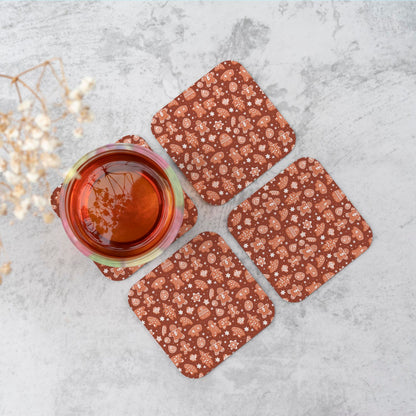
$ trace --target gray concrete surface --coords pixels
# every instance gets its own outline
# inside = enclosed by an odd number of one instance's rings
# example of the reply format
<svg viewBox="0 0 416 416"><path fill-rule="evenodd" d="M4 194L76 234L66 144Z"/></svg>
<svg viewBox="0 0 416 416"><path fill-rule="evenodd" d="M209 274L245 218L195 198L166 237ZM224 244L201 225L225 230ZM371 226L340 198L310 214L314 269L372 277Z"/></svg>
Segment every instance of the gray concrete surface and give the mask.
<svg viewBox="0 0 416 416"><path fill-rule="evenodd" d="M86 129L87 136L74 146L68 134L60 153L67 167L87 151L133 132L144 136L158 153L164 154L150 132L150 117L179 92L223 59L239 60L253 75L297 133L297 145L289 155L237 197L222 207L207 206L181 177L184 187L198 206L200 217L196 227L173 245L163 257L146 266L143 271L121 283L107 281L89 260L80 255L67 239L58 221L48 226L32 218L11 228L3 218L0 229L15 270L0 287L0 416L95 415L166 415L403 416L416 414L416 322L416 192L415 182L416 130L416 3L338 2L120 2L0 2L0 70L13 73L53 56L62 56L71 81L90 74L98 83L90 101L97 120ZM127 292L133 283L194 236L205 230L219 231L275 303L278 315L272 325L201 381L188 379L180 374L127 306ZM225 229L228 211L300 156L312 156L321 161L373 228L375 238L371 249L304 302L292 305L282 301Z"/></svg>

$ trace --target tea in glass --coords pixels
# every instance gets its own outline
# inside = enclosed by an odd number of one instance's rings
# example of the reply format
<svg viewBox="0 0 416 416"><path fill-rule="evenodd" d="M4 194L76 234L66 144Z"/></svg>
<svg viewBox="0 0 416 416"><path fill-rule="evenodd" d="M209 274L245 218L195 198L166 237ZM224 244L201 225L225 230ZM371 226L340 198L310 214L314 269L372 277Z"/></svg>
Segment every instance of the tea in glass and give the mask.
<svg viewBox="0 0 416 416"><path fill-rule="evenodd" d="M176 237L183 219L183 193L178 180L172 168L161 157L139 145L122 143L105 146L86 155L73 167L65 180L61 193L60 213L66 232L77 247L85 254L97 262L112 266L130 266L144 264L160 254Z"/></svg>

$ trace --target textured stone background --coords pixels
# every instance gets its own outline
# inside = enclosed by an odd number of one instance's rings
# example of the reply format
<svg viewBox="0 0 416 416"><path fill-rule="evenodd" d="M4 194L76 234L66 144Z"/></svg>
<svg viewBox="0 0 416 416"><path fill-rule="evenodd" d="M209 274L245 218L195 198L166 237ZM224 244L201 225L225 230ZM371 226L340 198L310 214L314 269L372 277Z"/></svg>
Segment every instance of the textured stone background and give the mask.
<svg viewBox="0 0 416 416"><path fill-rule="evenodd" d="M293 152L223 208L207 206L180 177L201 212L198 224L162 257L125 282L117 283L105 280L95 267L70 244L58 221L49 227L33 219L10 228L5 220L0 221L1 233L15 270L0 287L0 416L95 415L330 415L402 416L415 414L416 329L415 324L416 267L415 124L416 3L248 2L134 2L0 3L0 71L13 73L53 56L62 56L72 81L88 74L94 76L98 84L90 100L97 119L87 130L87 136L72 147L69 133L61 153L67 167L87 151L130 133L141 134L163 155L163 151L152 137L149 124L152 114L220 61L231 58L244 64L297 132L298 142ZM224 236L276 305L277 317L271 326L204 379L194 381L181 376L126 304L128 289L137 279L201 231L215 230ZM302 304L283 302L232 239L225 227L228 211L296 159L306 155L318 158L373 227L375 238L371 249Z"/></svg>

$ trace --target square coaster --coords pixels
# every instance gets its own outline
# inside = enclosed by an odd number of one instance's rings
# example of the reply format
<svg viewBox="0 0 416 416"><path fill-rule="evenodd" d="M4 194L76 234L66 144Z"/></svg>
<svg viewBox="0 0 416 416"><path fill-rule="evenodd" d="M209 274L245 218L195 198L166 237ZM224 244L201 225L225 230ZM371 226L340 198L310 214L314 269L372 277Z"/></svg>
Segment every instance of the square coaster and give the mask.
<svg viewBox="0 0 416 416"><path fill-rule="evenodd" d="M186 376L192 378L200 378L208 373L271 323L275 313L274 306L265 293L220 236L211 232L205 232L196 237L133 286L129 293L129 304L135 313L179 370Z"/></svg>
<svg viewBox="0 0 416 416"><path fill-rule="evenodd" d="M184 191L184 213L183 222L178 234L177 238L181 237L195 225L198 217L198 211L194 204L187 194ZM104 276L110 279L110 280L119 281L123 280L129 277L143 266L125 267L126 268L118 267L111 267L94 262ZM128 135L117 141L117 143L134 143L150 149L150 148L146 141L139 136L133 135ZM59 185L53 192L51 195L51 206L56 215L59 217L59 197L62 185Z"/></svg>
<svg viewBox="0 0 416 416"><path fill-rule="evenodd" d="M241 191L291 151L295 144L296 138L292 129L248 72L239 62L226 61L221 63L158 112L152 119L152 132L204 200L212 205L220 205L225 203Z"/></svg>
<svg viewBox="0 0 416 416"><path fill-rule="evenodd" d="M295 162L234 209L230 214L228 220L229 230L282 298L290 302L298 302L304 299L369 248L372 241L372 231L367 223L318 161L311 158L301 158Z"/></svg>

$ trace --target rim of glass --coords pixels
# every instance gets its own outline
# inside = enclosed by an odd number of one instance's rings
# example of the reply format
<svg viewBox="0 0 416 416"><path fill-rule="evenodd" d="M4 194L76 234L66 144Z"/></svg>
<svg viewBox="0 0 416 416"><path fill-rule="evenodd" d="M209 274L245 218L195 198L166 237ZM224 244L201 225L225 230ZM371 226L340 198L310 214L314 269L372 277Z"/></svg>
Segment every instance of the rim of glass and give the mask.
<svg viewBox="0 0 416 416"><path fill-rule="evenodd" d="M178 178L172 167L163 158L152 151L140 145L131 143L115 143L100 147L87 153L77 161L67 173L61 188L59 208L60 218L66 233L78 250L95 262L105 265L115 267L130 267L142 265L149 262L160 255L176 238L183 221L184 205L184 200L183 191ZM78 237L71 226L67 213L67 201L68 189L78 178L78 172L83 167L93 158L97 156L115 150L126 150L141 154L153 160L164 172L171 187L174 200L174 211L170 226L160 241L148 251L133 257L120 258L109 256L105 256L85 245Z"/></svg>

